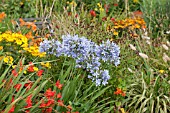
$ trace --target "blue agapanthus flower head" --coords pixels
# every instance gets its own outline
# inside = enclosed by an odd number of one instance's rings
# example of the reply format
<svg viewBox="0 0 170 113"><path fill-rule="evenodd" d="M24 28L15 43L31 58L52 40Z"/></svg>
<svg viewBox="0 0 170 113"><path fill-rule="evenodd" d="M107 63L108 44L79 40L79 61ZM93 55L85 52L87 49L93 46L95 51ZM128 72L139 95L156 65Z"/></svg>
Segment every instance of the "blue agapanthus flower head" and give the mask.
<svg viewBox="0 0 170 113"><path fill-rule="evenodd" d="M63 35L62 38L62 42L52 39L54 40L44 40L44 41L40 43L40 47L39 48L40 52L47 52L48 54L52 54L56 56L57 57L62 56L62 55L74 58L76 62L76 68L82 68L87 70L90 74L88 77L90 79L97 84L95 85L97 86L104 85L108 84L108 80L110 79L109 71L107 70L102 70L101 67L101 61L103 61L107 63L112 63L113 61L116 67L119 63L120 65L120 59L119 55L120 53L120 49L115 43L111 42L108 39L105 43L104 41L99 45L84 37L78 37L78 35L74 35L74 36L67 34L69 35Z"/></svg>

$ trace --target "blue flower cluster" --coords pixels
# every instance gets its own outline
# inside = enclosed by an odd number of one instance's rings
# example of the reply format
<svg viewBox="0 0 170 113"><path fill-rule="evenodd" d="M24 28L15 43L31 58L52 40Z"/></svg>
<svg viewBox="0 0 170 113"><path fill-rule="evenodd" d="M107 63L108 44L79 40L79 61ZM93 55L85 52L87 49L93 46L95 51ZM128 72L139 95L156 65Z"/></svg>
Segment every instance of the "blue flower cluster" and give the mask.
<svg viewBox="0 0 170 113"><path fill-rule="evenodd" d="M120 58L119 56L120 52L120 48L115 43L111 42L108 40L105 42L103 42L99 45L84 37L78 37L78 35L73 36L69 35L63 35L62 38L62 42L53 39L51 40L44 40L44 41L40 43L40 47L39 48L40 52L47 52L48 54L52 54L56 56L57 57L62 56L62 55L74 58L76 62L76 68L82 68L87 70L91 74L87 76L94 82L96 83L96 86L100 86L101 84L105 85L107 84L109 79L110 79L109 72L108 70L102 70L101 67L101 61L109 63L112 63L112 61L115 65L116 67L119 63L120 65Z"/></svg>

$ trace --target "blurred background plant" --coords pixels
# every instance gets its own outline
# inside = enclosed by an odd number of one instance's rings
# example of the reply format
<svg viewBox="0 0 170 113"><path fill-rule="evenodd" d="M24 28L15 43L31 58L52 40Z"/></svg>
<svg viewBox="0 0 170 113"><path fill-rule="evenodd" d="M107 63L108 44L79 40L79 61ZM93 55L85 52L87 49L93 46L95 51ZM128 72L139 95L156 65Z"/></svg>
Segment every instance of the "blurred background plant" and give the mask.
<svg viewBox="0 0 170 113"><path fill-rule="evenodd" d="M140 6L141 6L141 10L143 13L144 18L147 24L148 30L151 35L155 38L159 37L159 36L164 34L167 30L168 32L170 28L169 24L170 26L170 14L169 9L170 5L170 1L166 0L146 0L142 2Z"/></svg>

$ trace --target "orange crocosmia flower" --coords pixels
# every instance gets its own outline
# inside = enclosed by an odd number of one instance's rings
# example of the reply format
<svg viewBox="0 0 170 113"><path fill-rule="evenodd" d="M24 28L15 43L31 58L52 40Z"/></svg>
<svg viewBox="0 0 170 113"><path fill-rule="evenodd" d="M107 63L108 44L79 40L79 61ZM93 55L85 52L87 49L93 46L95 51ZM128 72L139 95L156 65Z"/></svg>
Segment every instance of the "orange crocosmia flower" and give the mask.
<svg viewBox="0 0 170 113"><path fill-rule="evenodd" d="M114 94L119 95L126 96L126 94L119 88L115 88L117 89L114 93Z"/></svg>
<svg viewBox="0 0 170 113"><path fill-rule="evenodd" d="M72 110L72 109L71 105L68 105L67 108L71 110Z"/></svg>
<svg viewBox="0 0 170 113"><path fill-rule="evenodd" d="M123 96L127 96L126 95L123 91L121 95Z"/></svg>
<svg viewBox="0 0 170 113"><path fill-rule="evenodd" d="M118 95L122 93L122 90L118 88L116 88L117 90L113 93L117 95Z"/></svg>
<svg viewBox="0 0 170 113"><path fill-rule="evenodd" d="M61 90L63 85L59 83L61 82L58 80L57 79L56 86L57 88Z"/></svg>
<svg viewBox="0 0 170 113"><path fill-rule="evenodd" d="M15 105L13 105L11 109L10 109L8 113L13 113L15 110ZM11 102L14 102L14 96L12 96L12 98Z"/></svg>
<svg viewBox="0 0 170 113"><path fill-rule="evenodd" d="M62 100L58 100L57 103L58 101L59 106L64 106L64 104Z"/></svg>
<svg viewBox="0 0 170 113"><path fill-rule="evenodd" d="M58 93L56 97L59 98L63 97L62 96L61 93Z"/></svg>
<svg viewBox="0 0 170 113"><path fill-rule="evenodd" d="M32 25L32 30L35 32L37 30L37 26L36 25Z"/></svg>
<svg viewBox="0 0 170 113"><path fill-rule="evenodd" d="M25 38L31 39L35 38L32 36L32 32L31 31L29 32L25 35L27 37Z"/></svg>
<svg viewBox="0 0 170 113"><path fill-rule="evenodd" d="M16 88L16 91L19 91L20 87L21 89L22 84L17 84L13 87Z"/></svg>
<svg viewBox="0 0 170 113"><path fill-rule="evenodd" d="M27 108L31 108L32 106L32 102L31 97L32 99L32 95L29 95L26 100L27 106L24 107Z"/></svg>
<svg viewBox="0 0 170 113"><path fill-rule="evenodd" d="M51 113L52 111L52 107L48 107L50 108L47 108L45 113Z"/></svg>
<svg viewBox="0 0 170 113"><path fill-rule="evenodd" d="M39 107L39 108L43 108L47 106L46 105L44 101L43 99Z"/></svg>
<svg viewBox="0 0 170 113"><path fill-rule="evenodd" d="M24 86L28 89L30 89L32 87L33 83L30 81L27 82L29 83L25 83Z"/></svg>
<svg viewBox="0 0 170 113"><path fill-rule="evenodd" d="M25 21L21 18L19 19L20 25L21 26L25 25Z"/></svg>
<svg viewBox="0 0 170 113"><path fill-rule="evenodd" d="M55 93L55 91L51 91L51 89L50 87L47 91L46 89L45 95L47 98L54 97Z"/></svg>
<svg viewBox="0 0 170 113"><path fill-rule="evenodd" d="M32 62L29 62L30 67L29 65L28 70L30 72L34 72L34 66Z"/></svg>
<svg viewBox="0 0 170 113"><path fill-rule="evenodd" d="M15 70L17 69L13 69L12 72L12 76L13 74L16 78L18 76L18 72Z"/></svg>
<svg viewBox="0 0 170 113"><path fill-rule="evenodd" d="M11 19L11 23L15 25L16 25L16 21L12 20Z"/></svg>
<svg viewBox="0 0 170 113"><path fill-rule="evenodd" d="M53 99L48 99L47 104L46 102L46 107L51 105L55 103L55 100Z"/></svg>
<svg viewBox="0 0 170 113"><path fill-rule="evenodd" d="M41 76L44 71L45 70L39 70L37 73L38 76Z"/></svg>

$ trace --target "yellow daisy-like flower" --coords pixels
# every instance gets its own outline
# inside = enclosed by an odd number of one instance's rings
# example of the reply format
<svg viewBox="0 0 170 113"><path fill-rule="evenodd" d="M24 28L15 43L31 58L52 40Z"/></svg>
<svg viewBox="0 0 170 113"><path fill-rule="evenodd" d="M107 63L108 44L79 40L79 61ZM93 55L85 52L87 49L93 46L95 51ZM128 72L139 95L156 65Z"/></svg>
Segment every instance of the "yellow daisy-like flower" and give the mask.
<svg viewBox="0 0 170 113"><path fill-rule="evenodd" d="M116 31L114 31L113 34L114 35L118 36L118 32Z"/></svg>
<svg viewBox="0 0 170 113"><path fill-rule="evenodd" d="M165 71L163 70L159 70L159 73L163 74Z"/></svg>
<svg viewBox="0 0 170 113"><path fill-rule="evenodd" d="M22 43L22 41L18 39L19 40L16 40L17 45L21 45Z"/></svg>
<svg viewBox="0 0 170 113"><path fill-rule="evenodd" d="M51 68L51 64L48 62L46 63L42 62L41 65L48 68Z"/></svg>
<svg viewBox="0 0 170 113"><path fill-rule="evenodd" d="M37 67L33 67L34 71L38 71L38 68Z"/></svg>
<svg viewBox="0 0 170 113"><path fill-rule="evenodd" d="M7 56L4 58L4 62L8 64L12 64L13 60L13 57L11 56Z"/></svg>

